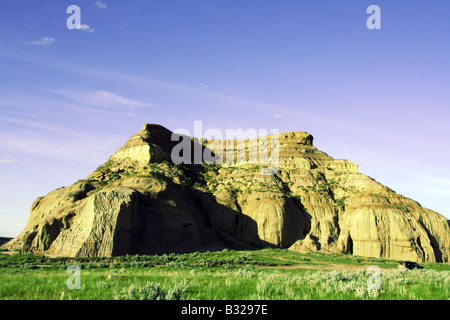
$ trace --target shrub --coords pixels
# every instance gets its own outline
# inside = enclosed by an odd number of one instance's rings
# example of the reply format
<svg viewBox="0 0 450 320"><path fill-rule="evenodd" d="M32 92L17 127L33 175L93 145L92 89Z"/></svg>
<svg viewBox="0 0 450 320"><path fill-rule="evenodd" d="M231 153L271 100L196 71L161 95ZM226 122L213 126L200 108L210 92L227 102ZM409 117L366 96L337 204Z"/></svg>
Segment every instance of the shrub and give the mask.
<svg viewBox="0 0 450 320"><path fill-rule="evenodd" d="M188 287L185 282L175 285L167 290L162 289L159 284L152 283L148 283L143 287L136 287L134 283L126 290L119 294L114 297L117 300L182 300L182 294L187 291Z"/></svg>
<svg viewBox="0 0 450 320"><path fill-rule="evenodd" d="M261 278L258 282L256 286L257 294L258 292L259 297L267 299L276 295L282 295L285 290L285 283L278 282L275 277L270 276L266 276L268 277Z"/></svg>
<svg viewBox="0 0 450 320"><path fill-rule="evenodd" d="M409 206L402 204L391 204L390 206L391 208L399 210L405 213L409 213L410 211L410 210Z"/></svg>
<svg viewBox="0 0 450 320"><path fill-rule="evenodd" d="M193 186L195 187L193 188L199 189L197 188L201 188L201 184L199 182L195 182Z"/></svg>
<svg viewBox="0 0 450 320"><path fill-rule="evenodd" d="M171 261L166 264L167 267L178 268L188 268L189 266L189 264L185 262L181 262Z"/></svg>
<svg viewBox="0 0 450 320"><path fill-rule="evenodd" d="M258 277L258 273L256 271L247 269L238 269L235 274L237 277L242 278L254 278Z"/></svg>
<svg viewBox="0 0 450 320"><path fill-rule="evenodd" d="M345 201L346 197L344 197L342 198L336 199L336 206L339 207L345 208Z"/></svg>
<svg viewBox="0 0 450 320"><path fill-rule="evenodd" d="M80 266L84 269L91 270L89 269L95 268L95 264L89 263L87 262L83 264Z"/></svg>
<svg viewBox="0 0 450 320"><path fill-rule="evenodd" d="M101 262L97 264L97 267L100 268L108 268L111 266L107 263Z"/></svg>

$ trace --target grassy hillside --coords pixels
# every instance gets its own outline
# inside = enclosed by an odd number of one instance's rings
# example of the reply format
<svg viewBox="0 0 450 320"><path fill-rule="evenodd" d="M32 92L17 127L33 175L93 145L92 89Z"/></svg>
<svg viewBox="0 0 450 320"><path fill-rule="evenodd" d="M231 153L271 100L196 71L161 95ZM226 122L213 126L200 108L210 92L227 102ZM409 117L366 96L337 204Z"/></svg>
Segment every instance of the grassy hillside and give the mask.
<svg viewBox="0 0 450 320"><path fill-rule="evenodd" d="M233 300L262 299L266 300L333 299L450 299L450 264L424 263L425 270L401 271L396 269L397 261L332 254L328 255L316 253L303 254L279 249L267 249L255 251L224 251L184 254L175 254L155 256L126 256L110 258L51 258L35 255L14 255L0 254L0 299L79 299L84 300L111 299L206 299L210 300L223 299ZM372 265L380 266L381 274L380 281L381 289L368 290L368 280L371 275L366 269ZM80 289L69 289L68 282L75 284L75 275L67 272L70 265L78 265Z"/></svg>

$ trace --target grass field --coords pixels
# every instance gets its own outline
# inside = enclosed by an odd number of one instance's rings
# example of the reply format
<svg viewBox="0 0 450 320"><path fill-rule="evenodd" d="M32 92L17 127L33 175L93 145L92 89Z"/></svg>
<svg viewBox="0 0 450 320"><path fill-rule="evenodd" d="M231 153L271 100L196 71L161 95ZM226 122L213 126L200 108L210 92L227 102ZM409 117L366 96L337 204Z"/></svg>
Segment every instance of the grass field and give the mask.
<svg viewBox="0 0 450 320"><path fill-rule="evenodd" d="M106 300L123 299L210 300L257 300L379 299L434 299L445 300L450 299L450 264L423 263L424 270L396 270L397 261L333 254L328 255L317 253L302 254L280 249L266 249L255 251L227 251L147 256L126 256L110 258L50 258L38 255L20 254L0 254L0 299L29 300L49 299L54 300ZM370 289L368 283L375 276L367 271L368 267L374 265L380 267L379 288ZM68 274L68 266L79 269Z"/></svg>

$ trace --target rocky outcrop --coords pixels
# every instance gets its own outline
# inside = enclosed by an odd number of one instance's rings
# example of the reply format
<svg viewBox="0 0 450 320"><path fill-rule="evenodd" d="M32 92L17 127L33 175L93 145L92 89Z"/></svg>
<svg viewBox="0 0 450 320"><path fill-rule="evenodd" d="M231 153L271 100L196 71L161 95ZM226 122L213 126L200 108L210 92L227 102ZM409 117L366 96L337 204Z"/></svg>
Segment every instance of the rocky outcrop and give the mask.
<svg viewBox="0 0 450 320"><path fill-rule="evenodd" d="M450 262L450 223L448 219L398 194L369 177L359 173L357 165L347 160L337 160L316 149L311 135L301 131L237 141L191 139L180 135L173 136L169 130L157 125L145 125L141 131L132 137L104 164L86 178L71 186L53 191L33 203L27 224L22 233L6 246L64 256L112 256L128 254L148 254L220 249L225 248L243 249L269 247L279 247L302 252L314 251L340 253L402 260ZM183 138L190 148L211 154L215 162L197 163L193 152L183 154L184 164L175 164L171 161L174 149ZM266 153L272 161L260 157L262 150ZM264 172L270 166L275 171Z"/></svg>

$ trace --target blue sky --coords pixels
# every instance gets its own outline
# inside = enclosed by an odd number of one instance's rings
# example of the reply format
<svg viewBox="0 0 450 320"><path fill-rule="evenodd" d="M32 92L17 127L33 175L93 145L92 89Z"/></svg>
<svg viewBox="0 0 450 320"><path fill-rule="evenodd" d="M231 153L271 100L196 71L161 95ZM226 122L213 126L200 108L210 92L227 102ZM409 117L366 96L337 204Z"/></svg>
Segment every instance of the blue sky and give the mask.
<svg viewBox="0 0 450 320"><path fill-rule="evenodd" d="M95 1L27 0L1 0L0 8L0 236L15 236L24 228L30 207L35 198L85 177L102 163L145 123L158 123L172 130L184 128L193 132L194 121L201 120L204 128L233 129L277 129L281 131L306 131L312 134L317 147L335 158L348 159L358 164L362 172L402 194L450 218L449 122L450 118L450 1L383 1L215 0ZM381 30L368 30L366 8L373 3L381 8ZM80 6L82 30L69 30L66 25L68 5Z"/></svg>

